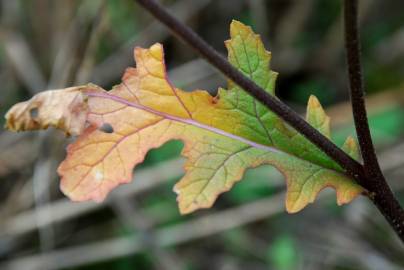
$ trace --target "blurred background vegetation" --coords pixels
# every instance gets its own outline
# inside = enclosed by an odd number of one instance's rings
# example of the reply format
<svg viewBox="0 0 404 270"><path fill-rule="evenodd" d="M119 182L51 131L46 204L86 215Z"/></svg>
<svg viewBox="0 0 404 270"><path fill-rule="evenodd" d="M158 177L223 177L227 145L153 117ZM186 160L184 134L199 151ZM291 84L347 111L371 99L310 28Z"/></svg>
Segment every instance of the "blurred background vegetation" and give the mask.
<svg viewBox="0 0 404 270"><path fill-rule="evenodd" d="M182 175L181 143L174 141L150 152L145 161L136 171L136 181L115 190L104 203L72 203L63 196L58 188L57 165L64 157L68 141L59 133L52 130L38 133L14 134L0 129L0 269L120 269L190 269L271 269L280 270L303 269L404 269L404 260L401 245L377 210L364 198L357 199L349 206L336 207L334 191L324 190L318 201L298 214L288 215L284 209L284 183L280 174L269 166L249 170L242 181L229 192L220 197L213 208L185 216L179 216L172 186ZM176 38L131 0L0 0L0 114L4 115L12 104L29 98L40 91L93 82L107 89L118 83L125 68L134 65L132 53L135 46L149 46L156 42L163 42L170 77L177 86L187 90L206 89L214 94L219 86L225 86L226 79ZM342 33L341 0L168 0L163 2L179 18L189 25L221 53L226 54L223 41L229 37L228 28L232 18L250 25L258 32L273 55L271 68L280 73L277 83L277 96L303 114L309 94L317 95L332 118L335 141L340 144L347 135L354 134L348 92ZM364 68L371 126L383 170L400 200L404 202L404 31L403 0L360 0L361 26Z"/></svg>

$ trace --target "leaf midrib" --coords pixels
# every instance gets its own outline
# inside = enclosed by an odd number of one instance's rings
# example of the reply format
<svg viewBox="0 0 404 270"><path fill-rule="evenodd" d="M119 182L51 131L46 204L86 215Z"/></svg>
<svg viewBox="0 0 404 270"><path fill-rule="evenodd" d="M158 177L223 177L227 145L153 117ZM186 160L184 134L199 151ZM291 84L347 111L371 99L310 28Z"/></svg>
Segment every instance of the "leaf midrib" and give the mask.
<svg viewBox="0 0 404 270"><path fill-rule="evenodd" d="M157 115L166 119L190 125L224 136L238 141L246 144L257 149L277 154L281 154L289 156L293 158L297 159L314 164L323 168L335 171L341 173L332 168L324 167L324 165L316 163L310 160L307 160L284 151L277 148L265 145L251 141L245 138L205 124L198 122L193 119L189 119L176 116L159 111L155 110L151 108L138 103L131 102L121 97L117 96L107 93L97 93L91 92L85 94L90 97L95 97L109 99L128 106L138 109L146 111L153 114Z"/></svg>

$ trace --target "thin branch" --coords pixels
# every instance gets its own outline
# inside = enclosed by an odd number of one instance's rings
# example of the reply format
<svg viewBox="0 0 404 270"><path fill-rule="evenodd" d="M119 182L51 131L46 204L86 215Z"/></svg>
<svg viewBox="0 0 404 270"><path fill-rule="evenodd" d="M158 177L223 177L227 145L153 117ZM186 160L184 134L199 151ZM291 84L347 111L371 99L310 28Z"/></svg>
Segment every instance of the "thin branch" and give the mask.
<svg viewBox="0 0 404 270"><path fill-rule="evenodd" d="M374 170L375 175L380 173L380 168L377 159L371 136L365 104L363 79L360 58L360 39L358 29L358 0L344 0L344 7L345 29L345 42L347 58L350 87L350 92L352 108L355 126L361 151L365 169Z"/></svg>
<svg viewBox="0 0 404 270"><path fill-rule="evenodd" d="M364 186L371 194L369 197L394 229L397 234L404 243L404 210L400 205L386 181L381 170L378 162L370 132L364 98L364 90L360 57L360 43L358 27L358 0L344 0L344 7L345 31L345 43L347 55L348 69L350 84L351 101L355 125L356 130L364 164L364 171L366 178Z"/></svg>
<svg viewBox="0 0 404 270"><path fill-rule="evenodd" d="M363 166L352 158L310 125L289 107L282 102L265 91L251 80L245 76L233 66L220 54L208 44L191 29L174 17L162 6L153 0L135 0L140 4L157 18L161 22L165 24L170 30L208 60L211 64L236 83L248 93L272 111L297 130L339 164L343 169L359 183L363 185L364 179Z"/></svg>

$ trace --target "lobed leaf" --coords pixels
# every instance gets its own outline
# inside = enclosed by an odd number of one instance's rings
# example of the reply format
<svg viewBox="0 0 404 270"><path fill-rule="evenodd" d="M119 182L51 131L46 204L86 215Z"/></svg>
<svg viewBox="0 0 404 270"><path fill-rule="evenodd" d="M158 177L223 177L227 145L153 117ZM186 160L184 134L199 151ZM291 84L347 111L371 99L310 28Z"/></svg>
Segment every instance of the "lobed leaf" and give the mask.
<svg viewBox="0 0 404 270"><path fill-rule="evenodd" d="M228 190L241 179L246 169L265 164L271 164L284 174L287 185L286 210L290 212L297 212L313 201L322 189L332 186L336 191L338 204L348 203L364 190L352 180L347 177L339 166L304 137L284 123L279 117L248 95L236 85L229 80L228 90L220 89L216 97L212 97L205 91L197 90L190 92L182 91L171 84L167 77L162 45L156 44L148 49L136 48L134 52L137 68L127 68L120 84L108 92L93 84L38 94L30 101L15 105L6 116L8 128L14 130L46 128L49 124L73 134L81 133L75 142L68 146L66 158L58 168L62 191L73 200L80 201L89 200L102 201L115 186L131 181L133 167L142 162L148 151L174 139L182 140L184 144L182 155L186 157L185 175L174 187L181 213L189 213L197 209L210 207L221 193ZM269 69L270 53L266 51L259 37L248 27L234 20L230 27L231 39L225 42L229 52L229 61L241 71L270 93L274 95L274 87L277 74ZM311 96L308 103L306 120L326 136L330 137L330 120L316 98ZM349 137L343 147L353 158L358 156L357 143ZM38 117L33 117L28 112L34 106L38 111Z"/></svg>

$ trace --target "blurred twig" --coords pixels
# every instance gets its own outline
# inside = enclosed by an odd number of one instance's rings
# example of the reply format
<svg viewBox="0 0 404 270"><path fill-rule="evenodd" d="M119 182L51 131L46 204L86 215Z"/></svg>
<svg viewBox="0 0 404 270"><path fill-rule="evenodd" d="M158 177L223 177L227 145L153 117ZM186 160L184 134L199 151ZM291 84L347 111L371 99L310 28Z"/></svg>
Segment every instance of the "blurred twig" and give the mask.
<svg viewBox="0 0 404 270"><path fill-rule="evenodd" d="M294 48L294 43L303 30L306 23L310 17L315 1L313 0L309 0L307 1L292 1L289 8L278 24L275 35L275 44L274 53L278 54L274 61L274 66L278 67L280 73L292 73L302 66L304 58L302 52Z"/></svg>
<svg viewBox="0 0 404 270"><path fill-rule="evenodd" d="M387 64L402 60L404 56L404 27L402 27L396 31L389 37L378 45L375 48L373 53L380 63Z"/></svg>
<svg viewBox="0 0 404 270"><path fill-rule="evenodd" d="M93 6L93 2L87 1L82 1L76 16L72 21L67 32L63 37L59 44L58 49L52 68L50 79L47 88L60 88L64 87L70 78L77 62L75 55L80 47L82 41L87 39L86 35L87 33L84 28L93 22L95 17L102 11L103 1L96 1L97 5L95 9Z"/></svg>
<svg viewBox="0 0 404 270"><path fill-rule="evenodd" d="M153 227L154 225L152 221L133 201L126 198L122 198L116 197L112 202L112 207L123 224L133 232L139 232L142 245L145 249L149 249L152 253L154 257L153 263L157 269L168 270L173 270L184 269L180 257L173 253L160 247L157 241Z"/></svg>
<svg viewBox="0 0 404 270"><path fill-rule="evenodd" d="M96 50L99 44L98 43L103 32L105 31L107 18L106 13L105 5L101 5L98 12L96 17L92 22L92 28L89 35L88 42L83 54L83 58L77 70L75 84L76 85L87 83L90 78L92 70L94 69L95 62L95 58Z"/></svg>
<svg viewBox="0 0 404 270"><path fill-rule="evenodd" d="M156 40L162 40L169 36L169 32L157 22L153 21L150 25L146 26L141 32L123 44L120 48L116 50L102 62L97 65L92 72L91 81L100 85L106 85L119 78L127 66L131 66L133 62L133 58L127 56L134 54L132 53L134 45L139 46L148 46L152 43L156 42ZM181 20L186 21L207 5L212 0L204 0L194 1L182 0L177 2L170 8L175 15Z"/></svg>
<svg viewBox="0 0 404 270"><path fill-rule="evenodd" d="M252 17L256 30L256 32L261 33L264 43L268 32L269 25L268 24L268 16L266 6L266 1L264 0L251 0L247 2L251 11L250 12L252 13Z"/></svg>
<svg viewBox="0 0 404 270"><path fill-rule="evenodd" d="M333 24L328 28L327 32L323 38L323 41L318 43L318 45L312 55L309 56L310 60L308 63L311 67L317 70L329 70L336 65L340 58L339 58L343 53L344 47L343 30L342 26L343 20L343 14L341 13L337 18ZM368 0L366 1L360 1L360 12L358 20L360 24L362 24L374 6L375 2L374 0Z"/></svg>
<svg viewBox="0 0 404 270"><path fill-rule="evenodd" d="M35 164L32 179L32 183L35 205L34 209L35 215L35 221L36 225L39 229L40 246L41 252L45 252L53 248L54 242L54 231L52 225L49 221L51 218L51 211L38 211L42 206L49 203L50 199L50 193L51 181L56 178L56 168L57 166L56 161L52 156L49 150L49 145L50 143L49 136L51 136L51 132L45 132L38 136L38 142L40 146L39 156ZM48 225L43 226L44 223Z"/></svg>
<svg viewBox="0 0 404 270"><path fill-rule="evenodd" d="M284 192L270 198L258 200L254 202L228 210L220 211L210 215L193 219L193 220L166 228L158 229L155 233L155 239L159 246L166 247L183 243L211 235L253 222L260 219L267 218L280 212L284 208L282 200ZM80 265L125 256L143 251L145 247L140 239L135 237L125 237L83 245L76 247L72 247L61 250L50 251L45 255L35 255L17 259L0 265L2 269L12 270L29 269L47 270Z"/></svg>
<svg viewBox="0 0 404 270"><path fill-rule="evenodd" d="M43 89L45 85L45 79L39 65L32 52L27 40L15 28L15 20L19 17L20 7L18 1L13 1L1 0L2 14L0 32L0 40L2 41L7 57L17 73L18 76L26 87L32 94L36 94L39 89Z"/></svg>

